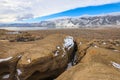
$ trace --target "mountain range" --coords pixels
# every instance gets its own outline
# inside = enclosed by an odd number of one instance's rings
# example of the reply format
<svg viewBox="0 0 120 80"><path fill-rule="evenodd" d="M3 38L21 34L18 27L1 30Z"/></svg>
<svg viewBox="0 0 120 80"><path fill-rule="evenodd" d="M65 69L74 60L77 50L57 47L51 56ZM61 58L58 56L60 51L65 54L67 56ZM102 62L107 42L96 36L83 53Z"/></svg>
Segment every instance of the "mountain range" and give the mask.
<svg viewBox="0 0 120 80"><path fill-rule="evenodd" d="M42 21L35 23L20 23L4 24L0 24L0 27L41 27L56 28L72 28L87 27L92 27L107 26L116 25L120 25L120 14L115 14L117 15L113 14L107 15L109 14L105 15L102 15L88 16L70 17L64 17L53 19L48 20L46 21Z"/></svg>

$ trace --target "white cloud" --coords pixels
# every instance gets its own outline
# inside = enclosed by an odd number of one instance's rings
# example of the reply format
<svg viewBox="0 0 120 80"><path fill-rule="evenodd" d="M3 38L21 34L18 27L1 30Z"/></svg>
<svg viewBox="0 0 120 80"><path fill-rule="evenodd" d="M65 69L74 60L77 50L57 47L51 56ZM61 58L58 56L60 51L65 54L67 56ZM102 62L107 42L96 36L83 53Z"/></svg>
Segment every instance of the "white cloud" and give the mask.
<svg viewBox="0 0 120 80"><path fill-rule="evenodd" d="M11 22L19 20L32 18L35 17L39 17L51 14L60 12L71 9L79 7L91 6L98 5L106 4L111 3L120 2L120 0L0 0L0 23L5 22Z"/></svg>

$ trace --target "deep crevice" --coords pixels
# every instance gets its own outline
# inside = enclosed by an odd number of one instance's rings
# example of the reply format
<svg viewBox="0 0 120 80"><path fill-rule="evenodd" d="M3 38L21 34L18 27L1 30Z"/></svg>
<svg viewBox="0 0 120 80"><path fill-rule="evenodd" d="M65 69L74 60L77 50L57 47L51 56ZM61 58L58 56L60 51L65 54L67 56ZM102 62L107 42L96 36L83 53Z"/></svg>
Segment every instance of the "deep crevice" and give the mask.
<svg viewBox="0 0 120 80"><path fill-rule="evenodd" d="M76 65L77 63L76 64L77 60L76 62L76 56L78 55L76 55L78 51L78 46L76 42L74 40L74 46L72 54L70 56L70 61L72 62L72 66ZM23 55L22 56L18 58L15 65L14 74L15 74L14 77L12 76L13 79L17 80L15 76L17 76L17 71L16 73L17 68L17 65L19 61ZM40 72L39 71L35 71L32 75L38 75L39 77ZM42 80L54 80L54 78L52 77L48 77L48 78ZM30 79L32 77L27 78ZM62 73L61 72L61 74L62 74ZM60 74L59 73L59 75L60 75Z"/></svg>
<svg viewBox="0 0 120 80"><path fill-rule="evenodd" d="M76 56L77 56L76 63L76 64L80 63L83 58L86 54L88 49L94 44L92 43L87 45L89 46L87 47L79 52L78 52Z"/></svg>
<svg viewBox="0 0 120 80"><path fill-rule="evenodd" d="M71 58L72 62L72 66L76 65L76 55L78 50L78 46L76 42L74 40L74 45L75 43L74 48L72 55L71 54L72 58L71 56L72 60Z"/></svg>

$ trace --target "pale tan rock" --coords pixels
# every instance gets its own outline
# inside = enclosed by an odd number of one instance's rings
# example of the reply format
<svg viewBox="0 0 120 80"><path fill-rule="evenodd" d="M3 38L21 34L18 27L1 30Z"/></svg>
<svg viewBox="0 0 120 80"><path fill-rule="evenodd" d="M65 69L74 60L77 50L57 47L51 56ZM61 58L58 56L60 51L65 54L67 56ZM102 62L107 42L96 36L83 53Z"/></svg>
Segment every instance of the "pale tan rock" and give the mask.
<svg viewBox="0 0 120 80"><path fill-rule="evenodd" d="M55 80L120 80L120 52L116 52L110 49L107 49L98 47L90 46L86 51L85 55L84 56L78 64L66 71Z"/></svg>
<svg viewBox="0 0 120 80"><path fill-rule="evenodd" d="M57 35L52 35L36 43L38 44L27 51L24 52L24 54L19 61L17 65L17 74L20 80L33 80L35 77L35 80L39 80L47 78L52 78L56 77L66 69L68 62L70 62L70 58L74 49L74 41L72 37L64 35L56 34Z"/></svg>

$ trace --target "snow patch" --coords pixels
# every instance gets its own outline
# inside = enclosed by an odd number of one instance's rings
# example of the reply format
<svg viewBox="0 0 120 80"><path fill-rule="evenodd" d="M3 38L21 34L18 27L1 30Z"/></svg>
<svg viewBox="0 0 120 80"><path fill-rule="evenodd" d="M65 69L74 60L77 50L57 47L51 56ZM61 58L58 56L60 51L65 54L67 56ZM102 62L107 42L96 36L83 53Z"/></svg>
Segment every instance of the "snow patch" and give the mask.
<svg viewBox="0 0 120 80"><path fill-rule="evenodd" d="M63 52L62 57L64 57L66 53L65 49L63 48L62 47Z"/></svg>
<svg viewBox="0 0 120 80"><path fill-rule="evenodd" d="M62 56L63 58L66 54L66 49L69 50L74 46L74 41L72 36L67 36L64 40L63 49L62 47L63 52Z"/></svg>
<svg viewBox="0 0 120 80"><path fill-rule="evenodd" d="M73 60L73 65L76 65L77 57L76 53Z"/></svg>
<svg viewBox="0 0 120 80"><path fill-rule="evenodd" d="M81 45L83 43L81 42L78 44Z"/></svg>
<svg viewBox="0 0 120 80"><path fill-rule="evenodd" d="M13 58L14 57L7 57L9 58L1 59L0 58L0 62L2 62L7 61Z"/></svg>
<svg viewBox="0 0 120 80"><path fill-rule="evenodd" d="M67 69L71 68L73 66L71 61L70 63L68 63Z"/></svg>
<svg viewBox="0 0 120 80"><path fill-rule="evenodd" d="M72 48L74 45L74 41L72 36L67 36L64 40L64 42L63 47L68 49L68 50Z"/></svg>
<svg viewBox="0 0 120 80"><path fill-rule="evenodd" d="M22 74L22 71L19 69L17 69L17 74L20 75Z"/></svg>
<svg viewBox="0 0 120 80"><path fill-rule="evenodd" d="M11 74L7 74L3 76L3 79L8 79L10 75Z"/></svg>
<svg viewBox="0 0 120 80"><path fill-rule="evenodd" d="M105 44L107 43L103 42L104 45L107 45Z"/></svg>
<svg viewBox="0 0 120 80"><path fill-rule="evenodd" d="M96 45L93 46L96 48L98 48L98 46Z"/></svg>
<svg viewBox="0 0 120 80"><path fill-rule="evenodd" d="M116 68L120 69L120 64L116 63L111 61L112 65Z"/></svg>
<svg viewBox="0 0 120 80"><path fill-rule="evenodd" d="M57 46L57 49L60 49L60 46Z"/></svg>
<svg viewBox="0 0 120 80"><path fill-rule="evenodd" d="M31 63L31 59L30 58L27 60L30 64Z"/></svg>
<svg viewBox="0 0 120 80"><path fill-rule="evenodd" d="M65 53L63 53L62 56L63 58L65 55Z"/></svg>
<svg viewBox="0 0 120 80"><path fill-rule="evenodd" d="M59 55L59 51L56 51L54 56L58 56Z"/></svg>
<svg viewBox="0 0 120 80"><path fill-rule="evenodd" d="M19 55L18 58L21 58L22 56L23 55Z"/></svg>
<svg viewBox="0 0 120 80"><path fill-rule="evenodd" d="M118 52L120 51L118 50L112 50Z"/></svg>

